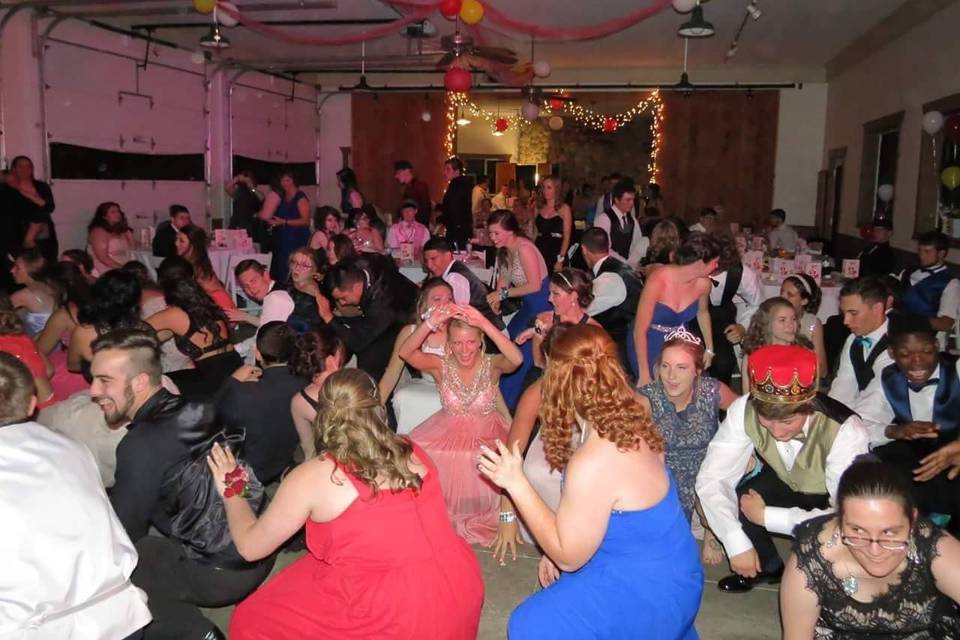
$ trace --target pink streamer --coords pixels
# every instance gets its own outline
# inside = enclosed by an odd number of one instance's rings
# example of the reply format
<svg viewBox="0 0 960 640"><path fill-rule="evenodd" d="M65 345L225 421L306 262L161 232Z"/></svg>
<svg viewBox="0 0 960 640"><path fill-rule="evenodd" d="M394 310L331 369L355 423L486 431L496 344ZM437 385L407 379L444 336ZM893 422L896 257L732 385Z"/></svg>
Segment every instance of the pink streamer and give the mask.
<svg viewBox="0 0 960 640"><path fill-rule="evenodd" d="M438 2L425 4L395 0L392 4L415 8L414 12L387 24L361 32L335 37L325 37L298 35L285 30L277 29L244 15L244 14L218 2L217 10L235 19L249 29L262 35L273 37L294 44L320 46L332 46L353 44L376 39L395 34L398 30L409 24L423 20L435 12L439 6Z"/></svg>
<svg viewBox="0 0 960 640"><path fill-rule="evenodd" d="M484 11L485 19L503 28L550 40L561 41L586 40L599 38L619 32L632 26L652 16L671 5L671 0L653 0L651 5L637 10L623 17L584 27L547 27L514 19L506 15L494 7L488 2L484 2ZM392 4L392 0L385 0Z"/></svg>

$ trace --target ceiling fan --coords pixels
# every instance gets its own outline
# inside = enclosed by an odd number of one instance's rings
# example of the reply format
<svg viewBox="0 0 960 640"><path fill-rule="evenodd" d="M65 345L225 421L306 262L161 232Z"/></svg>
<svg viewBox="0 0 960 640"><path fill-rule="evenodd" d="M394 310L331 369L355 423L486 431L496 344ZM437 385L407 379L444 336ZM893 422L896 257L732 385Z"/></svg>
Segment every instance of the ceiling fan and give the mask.
<svg viewBox="0 0 960 640"><path fill-rule="evenodd" d="M476 46L472 37L461 33L458 25L454 34L440 37L439 50L425 51L421 52L427 55L444 54L437 63L437 68L445 68L453 63L458 62L463 66L479 69L485 69L492 63L511 65L515 64L518 59L515 53L510 49L501 47Z"/></svg>
<svg viewBox="0 0 960 640"><path fill-rule="evenodd" d="M538 104L545 102L553 103L557 101L564 103L571 103L576 100L574 97L558 90L545 90L534 85L528 85L521 88L521 94L526 101Z"/></svg>

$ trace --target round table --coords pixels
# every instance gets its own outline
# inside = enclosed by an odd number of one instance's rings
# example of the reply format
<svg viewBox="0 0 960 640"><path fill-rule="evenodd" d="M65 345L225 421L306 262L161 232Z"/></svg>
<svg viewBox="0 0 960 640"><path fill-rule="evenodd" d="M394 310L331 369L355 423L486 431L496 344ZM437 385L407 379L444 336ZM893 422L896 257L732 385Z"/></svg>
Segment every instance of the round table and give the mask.
<svg viewBox="0 0 960 640"><path fill-rule="evenodd" d="M223 284L229 294L234 297L237 291L237 287L233 273L237 264L246 259L254 259L269 268L271 257L271 253L256 253L250 250L229 249L221 248L209 248L208 253L214 272ZM147 266L150 271L152 277L156 278L156 269L164 258L154 256L151 250L133 250L132 255L133 259Z"/></svg>

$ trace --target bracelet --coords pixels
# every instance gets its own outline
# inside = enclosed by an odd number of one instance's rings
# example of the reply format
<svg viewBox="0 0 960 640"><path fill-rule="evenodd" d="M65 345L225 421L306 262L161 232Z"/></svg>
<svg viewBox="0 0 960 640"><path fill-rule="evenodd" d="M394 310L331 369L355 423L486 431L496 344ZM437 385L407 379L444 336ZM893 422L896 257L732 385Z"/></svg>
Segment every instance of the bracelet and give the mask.
<svg viewBox="0 0 960 640"><path fill-rule="evenodd" d="M499 522L504 524L511 523L516 521L516 514L513 512L499 512Z"/></svg>
<svg viewBox="0 0 960 640"><path fill-rule="evenodd" d="M705 349L704 353L713 356L715 355L715 352L711 349Z"/></svg>
<svg viewBox="0 0 960 640"><path fill-rule="evenodd" d="M499 293L501 301L506 301L509 297L509 288L507 287L502 287L499 291Z"/></svg>

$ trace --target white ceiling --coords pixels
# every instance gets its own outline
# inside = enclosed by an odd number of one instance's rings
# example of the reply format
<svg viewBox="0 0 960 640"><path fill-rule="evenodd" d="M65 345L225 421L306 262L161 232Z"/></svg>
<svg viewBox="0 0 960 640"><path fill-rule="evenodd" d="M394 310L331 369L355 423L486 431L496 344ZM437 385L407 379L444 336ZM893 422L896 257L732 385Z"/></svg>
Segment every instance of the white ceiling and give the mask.
<svg viewBox="0 0 960 640"><path fill-rule="evenodd" d="M727 62L724 56L744 15L747 0L711 0L704 4L705 17L715 25L718 34L711 38L690 41L689 60L692 78L698 69L717 74L761 73L787 81L822 78L827 63L864 36L892 13L919 0L755 0L763 13L758 21L749 20L741 38L736 57ZM676 29L687 17L668 9L633 27L611 37L594 41L536 44L537 57L551 61L558 78L608 79L629 75L630 79L660 81L657 72L669 69L672 78L683 57L683 40L676 35ZM81 14L111 13L96 19L125 29L136 25L159 25L153 36L195 50L204 28L163 29L165 23L204 23L210 19L193 12L187 0L132 0L107 4L77 0L50 0L50 6L57 11ZM224 30L234 46L216 56L252 62L278 70L332 67L350 70L359 68L360 45L322 47L287 44L238 27ZM591 24L620 17L641 6L637 0L485 0L508 14L535 23L560 26ZM257 20L390 20L399 17L395 10L379 0L326 0L335 8L250 12ZM430 68L437 56L423 58L407 57L409 41L398 34L367 43L368 69L410 67ZM316 35L352 33L377 25L338 25L334 26L275 26L292 33ZM522 60L529 58L530 38L490 33L493 43L513 48ZM239 8L275 5L295 6L296 0L236 0ZM441 34L453 32L453 24L437 14L431 19ZM316 81L327 85L332 77L321 74ZM141 15L115 15L138 11Z"/></svg>

